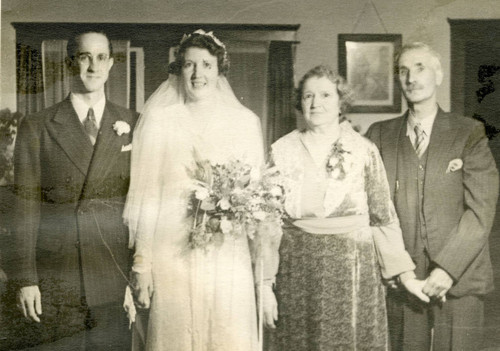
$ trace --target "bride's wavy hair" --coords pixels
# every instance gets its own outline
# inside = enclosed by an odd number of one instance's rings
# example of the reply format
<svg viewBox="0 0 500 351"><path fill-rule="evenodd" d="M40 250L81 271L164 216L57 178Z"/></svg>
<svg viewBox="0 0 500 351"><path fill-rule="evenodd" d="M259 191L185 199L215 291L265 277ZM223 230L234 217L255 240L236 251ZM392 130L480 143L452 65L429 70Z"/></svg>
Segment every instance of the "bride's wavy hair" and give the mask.
<svg viewBox="0 0 500 351"><path fill-rule="evenodd" d="M344 78L336 73L331 69L327 66L323 65L318 65L307 72L301 79L295 92L295 106L298 111L302 113L302 103L303 89L306 81L311 78L320 78L325 77L331 81L332 83L336 85L336 89L339 97L340 106L340 110L341 114L345 113L352 102L353 93L351 89Z"/></svg>
<svg viewBox="0 0 500 351"><path fill-rule="evenodd" d="M219 74L226 75L229 70L230 64L226 48L216 43L214 39L208 34L193 33L181 41L181 43L175 55L175 61L169 64L168 71L170 74L180 75L184 63L185 55L187 49L193 47L205 49L213 56L217 57L218 67Z"/></svg>

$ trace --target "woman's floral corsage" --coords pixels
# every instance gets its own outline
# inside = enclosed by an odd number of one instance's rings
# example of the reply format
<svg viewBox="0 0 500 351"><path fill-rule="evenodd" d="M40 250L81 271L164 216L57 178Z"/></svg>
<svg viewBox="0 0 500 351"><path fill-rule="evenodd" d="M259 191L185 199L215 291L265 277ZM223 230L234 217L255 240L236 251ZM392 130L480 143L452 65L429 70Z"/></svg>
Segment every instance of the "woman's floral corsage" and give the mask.
<svg viewBox="0 0 500 351"><path fill-rule="evenodd" d="M131 129L130 125L127 122L123 121L117 121L113 124L113 128L114 130L117 134L119 136L130 133Z"/></svg>
<svg viewBox="0 0 500 351"><path fill-rule="evenodd" d="M276 168L267 169L260 177L250 165L237 160L233 160L223 164L212 164L206 160L201 160L195 150L194 154L195 168L186 170L195 183L189 199L188 210L193 219L193 223L190 231L189 244L192 248L206 248L211 244L221 245L224 240L225 236L246 233L250 239L254 238L258 224L263 221L278 221L281 225L281 219L284 213L284 194L280 175Z"/></svg>
<svg viewBox="0 0 500 351"><path fill-rule="evenodd" d="M341 142L334 143L330 152L328 155L327 160L326 169L330 177L337 180L343 180L345 177L351 166L351 163L349 159L351 155L351 152L345 149Z"/></svg>

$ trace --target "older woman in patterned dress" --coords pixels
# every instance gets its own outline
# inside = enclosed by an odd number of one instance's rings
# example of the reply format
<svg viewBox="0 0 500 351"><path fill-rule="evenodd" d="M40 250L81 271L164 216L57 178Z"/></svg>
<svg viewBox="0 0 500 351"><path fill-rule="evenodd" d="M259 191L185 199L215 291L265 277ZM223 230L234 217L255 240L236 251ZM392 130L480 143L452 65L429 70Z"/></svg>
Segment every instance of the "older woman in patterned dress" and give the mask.
<svg viewBox="0 0 500 351"><path fill-rule="evenodd" d="M283 236L275 235L264 247L264 275L259 288L263 303L265 325L277 329L273 337L276 350L388 350L388 340L385 295L382 278L393 280L398 277L402 285L425 302L429 300L421 291L423 282L416 280L413 270L415 266L404 248L400 227L391 199L385 171L377 147L353 130L347 121L340 123L339 118L347 100L348 92L343 79L324 66L318 66L309 71L299 83L297 109L303 113L307 126L304 130L295 130L272 144L272 160L285 179L286 196L285 209L290 218L283 227Z"/></svg>

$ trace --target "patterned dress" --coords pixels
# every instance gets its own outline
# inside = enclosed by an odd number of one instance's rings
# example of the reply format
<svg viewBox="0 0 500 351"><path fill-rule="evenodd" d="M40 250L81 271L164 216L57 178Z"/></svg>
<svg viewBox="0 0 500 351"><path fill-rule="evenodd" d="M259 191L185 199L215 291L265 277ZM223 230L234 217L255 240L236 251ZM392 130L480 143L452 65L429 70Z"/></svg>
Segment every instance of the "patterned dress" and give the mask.
<svg viewBox="0 0 500 351"><path fill-rule="evenodd" d="M278 303L279 314L276 331L271 337L274 350L387 350L388 344L385 293L381 280L381 274L388 278L413 269L413 264L403 245L399 223L391 200L385 172L378 150L372 143L355 132L347 122L340 125L341 133L324 165L316 165L304 141L305 132L294 131L277 141L272 147L272 155L274 162L286 179L287 190L285 208L291 219L283 227L283 237L274 244L274 255L279 255L279 267L269 267L277 258L267 259L266 280L274 281L272 274L277 272L275 290Z"/></svg>

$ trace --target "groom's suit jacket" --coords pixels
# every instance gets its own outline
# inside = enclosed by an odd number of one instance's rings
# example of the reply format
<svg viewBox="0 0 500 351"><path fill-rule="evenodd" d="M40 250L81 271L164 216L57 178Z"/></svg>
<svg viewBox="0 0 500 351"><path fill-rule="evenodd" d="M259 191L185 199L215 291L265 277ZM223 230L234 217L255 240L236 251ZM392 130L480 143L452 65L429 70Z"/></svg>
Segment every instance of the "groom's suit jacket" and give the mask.
<svg viewBox="0 0 500 351"><path fill-rule="evenodd" d="M74 293L80 296L84 295L89 306L105 304L122 300L126 283L125 276L129 269L128 231L122 220L122 213L129 184L130 152L126 146L131 144L133 129L137 118L136 113L107 101L95 147L90 140L68 98L58 104L26 118L21 125L17 136L15 152L15 183L16 187L15 226L16 252L12 277L20 280L22 286L39 285L41 279L59 287L66 294ZM126 122L130 127L130 132L119 135L112 126L118 121ZM42 291L42 304L44 300L44 291Z"/></svg>
<svg viewBox="0 0 500 351"><path fill-rule="evenodd" d="M450 113L446 113L439 109L433 126L427 151L427 160L423 187L422 216L427 236L425 247L431 262L445 269L455 279L455 284L450 290L450 294L458 297L468 295L489 293L493 288L492 275L488 239L495 213L499 180L497 171L482 124L472 119ZM401 117L373 124L366 135L379 148L386 170L393 198L400 221L406 248L412 257L417 255L415 244L417 213L408 210L408 201L412 201L404 189L398 189L403 143L409 142L406 132L408 112ZM455 164L464 164L454 171L447 171L453 159Z"/></svg>

